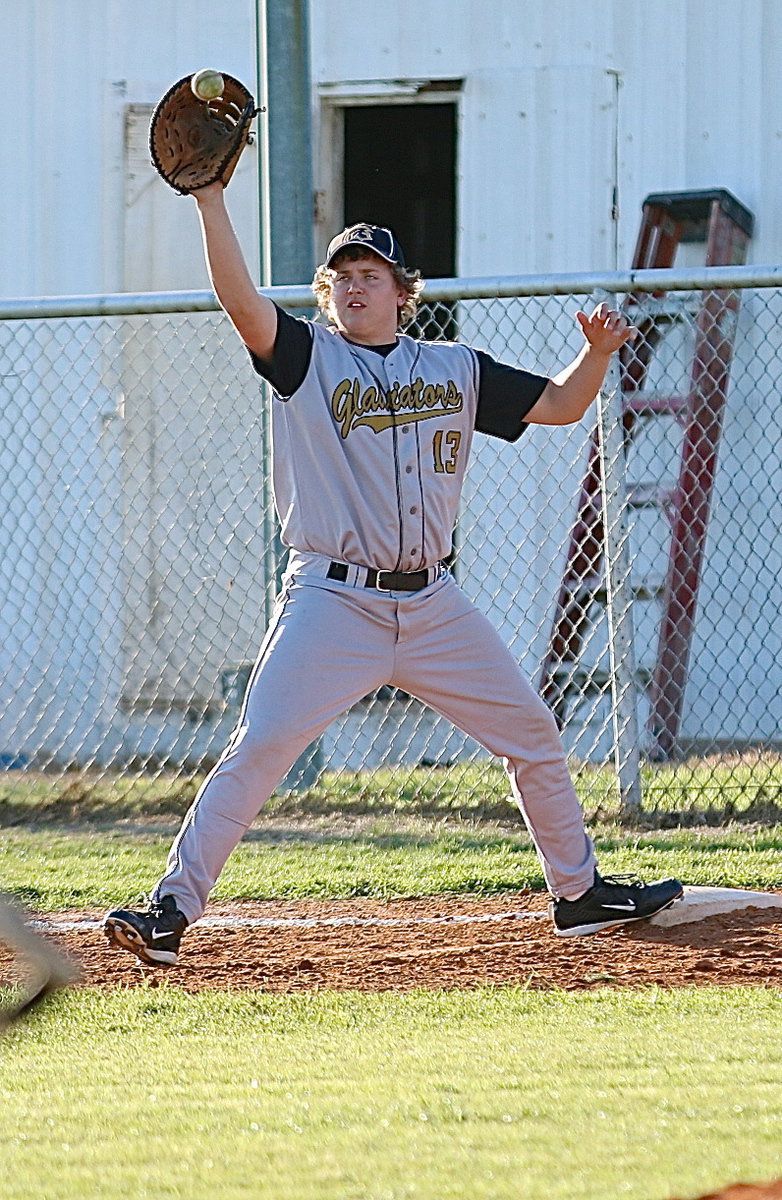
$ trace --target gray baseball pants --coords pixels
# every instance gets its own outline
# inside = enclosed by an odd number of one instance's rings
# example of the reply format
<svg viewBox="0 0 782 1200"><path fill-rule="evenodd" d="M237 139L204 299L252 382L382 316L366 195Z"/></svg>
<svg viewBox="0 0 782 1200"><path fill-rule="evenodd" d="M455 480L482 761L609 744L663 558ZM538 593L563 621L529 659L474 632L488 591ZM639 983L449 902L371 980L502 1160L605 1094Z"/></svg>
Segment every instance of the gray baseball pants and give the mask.
<svg viewBox="0 0 782 1200"><path fill-rule="evenodd" d="M346 583L326 579L329 560L318 555L295 555L250 679L238 725L223 755L200 789L172 846L165 873L153 891L156 898L171 893L190 924L203 914L208 896L227 859L291 765L336 717L372 690L387 684L411 693L505 761L511 787L539 855L548 887L554 895L577 895L593 885L595 860L554 719L487 618L473 605L449 574L433 569L434 581L417 593L385 592L363 587L364 569L351 569Z"/></svg>

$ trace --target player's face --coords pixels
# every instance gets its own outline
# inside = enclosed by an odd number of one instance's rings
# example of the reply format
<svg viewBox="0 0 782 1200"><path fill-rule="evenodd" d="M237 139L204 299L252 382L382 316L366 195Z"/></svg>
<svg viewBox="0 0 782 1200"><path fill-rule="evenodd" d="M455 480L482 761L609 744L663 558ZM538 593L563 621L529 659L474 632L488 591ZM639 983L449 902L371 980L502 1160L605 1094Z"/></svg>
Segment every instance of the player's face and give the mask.
<svg viewBox="0 0 782 1200"><path fill-rule="evenodd" d="M381 345L395 342L399 311L406 299L406 294L396 283L391 266L377 255L371 254L364 258L353 260L345 259L336 261L331 292L330 315L339 330L356 343L368 345Z"/></svg>

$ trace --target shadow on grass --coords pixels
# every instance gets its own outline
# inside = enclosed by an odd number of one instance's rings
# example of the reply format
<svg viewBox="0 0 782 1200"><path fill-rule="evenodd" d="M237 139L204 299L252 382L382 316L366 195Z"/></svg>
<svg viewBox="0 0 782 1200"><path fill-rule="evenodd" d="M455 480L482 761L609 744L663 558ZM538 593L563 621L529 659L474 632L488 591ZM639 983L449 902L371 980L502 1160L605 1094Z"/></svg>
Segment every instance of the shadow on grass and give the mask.
<svg viewBox="0 0 782 1200"><path fill-rule="evenodd" d="M262 813L263 822L290 826L290 839L304 836L298 826L322 822L441 822L445 825L495 823L512 835L516 825L522 828L521 818L498 773L477 777L428 770L422 778L401 784L398 779L352 777L335 781L325 778L307 791L274 794ZM0 774L0 827L28 826L61 827L164 823L177 827L197 793L204 775L146 777L94 776L81 772L52 775L17 771ZM599 803L588 800L592 785L587 772L578 783L586 820L591 830L613 827L624 834L746 826L765 827L782 825L782 790L778 775L761 780L725 778L722 789L714 780L708 789L683 784L658 772L649 778L643 809L622 814L608 787ZM387 837L410 839L409 831L392 831ZM264 838L272 836L263 829L249 836ZM307 832L313 840L323 840L322 832Z"/></svg>
<svg viewBox="0 0 782 1200"><path fill-rule="evenodd" d="M757 793L749 804L742 806L729 799L722 804L703 806L695 805L677 809L648 809L620 814L597 811L592 816L592 821L612 821L628 832L634 829L644 830L691 829L735 825L772 826L782 824L782 806L774 798Z"/></svg>
<svg viewBox="0 0 782 1200"><path fill-rule="evenodd" d="M522 828L522 818L511 802L463 805L428 801L400 806L391 800L370 803L310 804L305 800L274 797L262 814L263 821L281 823L276 834L263 830L251 830L247 837L321 840L324 833L296 827L298 822L327 821L438 821L452 830L462 824L476 825L485 822L503 826L511 834L516 823ZM196 792L183 787L178 795L128 801L63 795L39 802L10 800L0 797L0 829L34 825L39 827L108 826L154 824L178 827ZM613 826L624 835L657 831L723 829L727 827L770 827L782 825L782 806L774 801L754 801L743 808L728 799L725 804L621 813L601 806L585 812L585 822L591 830ZM406 832L387 834L389 838L417 839Z"/></svg>
<svg viewBox="0 0 782 1200"><path fill-rule="evenodd" d="M520 822L518 831L488 832L484 835L472 829L468 835L453 827L441 828L431 831L406 830L380 831L369 828L358 828L337 832L324 829L312 830L271 825L265 828L252 827L245 835L243 841L272 845L276 844L369 845L379 849L391 850L418 847L437 846L440 853L458 855L474 850L480 852L493 849L509 848L512 852L529 850L531 839Z"/></svg>

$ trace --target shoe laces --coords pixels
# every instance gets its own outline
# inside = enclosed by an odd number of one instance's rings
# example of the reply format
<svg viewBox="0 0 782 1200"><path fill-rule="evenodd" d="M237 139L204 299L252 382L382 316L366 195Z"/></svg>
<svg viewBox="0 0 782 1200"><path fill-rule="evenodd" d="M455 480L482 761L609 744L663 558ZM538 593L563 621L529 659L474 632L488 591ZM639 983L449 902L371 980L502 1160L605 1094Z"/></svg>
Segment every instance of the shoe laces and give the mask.
<svg viewBox="0 0 782 1200"><path fill-rule="evenodd" d="M599 883L609 884L609 886L632 887L645 887L644 882L636 875L632 873L625 873L623 874L599 875Z"/></svg>
<svg viewBox="0 0 782 1200"><path fill-rule="evenodd" d="M164 908L161 900L155 898L150 894L142 893L135 898L130 907L142 909L146 911L147 915L158 918L164 914Z"/></svg>

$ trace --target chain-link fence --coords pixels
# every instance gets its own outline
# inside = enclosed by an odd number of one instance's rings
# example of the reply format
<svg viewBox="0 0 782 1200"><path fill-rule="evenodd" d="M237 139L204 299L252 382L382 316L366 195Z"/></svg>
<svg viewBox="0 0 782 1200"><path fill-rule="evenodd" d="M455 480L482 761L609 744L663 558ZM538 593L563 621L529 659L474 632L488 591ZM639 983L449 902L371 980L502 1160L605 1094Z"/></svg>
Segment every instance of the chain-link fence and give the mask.
<svg viewBox="0 0 782 1200"><path fill-rule="evenodd" d="M782 368L782 294L772 274L747 267L538 280L448 281L428 285L421 320L430 338L438 329L510 362L551 374L576 354L582 341L574 314L608 292L630 306L642 334L611 374L601 402L603 437L594 436L596 411L575 427L530 429L516 445L477 436L455 536L454 571L555 709L583 798L590 809L611 808L620 782L624 801L651 809L734 807L753 813L782 802L782 547L782 444L778 394ZM281 564L271 500L266 397L225 317L206 293L0 303L0 785L48 790L71 778L192 777L210 766L228 739L271 606ZM381 688L339 719L294 768L282 788L381 797L390 808L415 794L450 797L444 807L501 806L508 791L501 771L474 742L404 694ZM289 309L312 304L307 288L273 290Z"/></svg>

